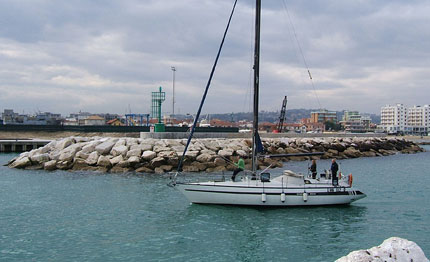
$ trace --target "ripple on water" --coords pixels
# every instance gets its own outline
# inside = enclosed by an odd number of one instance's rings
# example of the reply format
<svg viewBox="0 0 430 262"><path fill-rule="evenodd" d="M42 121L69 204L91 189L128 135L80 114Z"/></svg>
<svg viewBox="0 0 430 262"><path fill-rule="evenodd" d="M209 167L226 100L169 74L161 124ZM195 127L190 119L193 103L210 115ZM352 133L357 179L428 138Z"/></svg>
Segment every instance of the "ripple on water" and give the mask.
<svg viewBox="0 0 430 262"><path fill-rule="evenodd" d="M73 173L60 171L50 172L13 170L0 166L0 261L159 261L271 261L275 260L298 261L332 261L356 249L368 248L379 244L388 237L399 236L417 242L428 255L430 248L428 238L430 227L427 222L430 206L424 199L430 198L429 154L423 154L340 160L342 173L353 173L355 185L369 196L345 207L330 207L278 209L220 206L190 205L178 191L166 186L169 178L152 175L114 174ZM296 171L307 170L308 162L288 162L285 167ZM318 162L318 170L329 169L330 161L322 160ZM0 160L5 163L11 156L0 156Z"/></svg>

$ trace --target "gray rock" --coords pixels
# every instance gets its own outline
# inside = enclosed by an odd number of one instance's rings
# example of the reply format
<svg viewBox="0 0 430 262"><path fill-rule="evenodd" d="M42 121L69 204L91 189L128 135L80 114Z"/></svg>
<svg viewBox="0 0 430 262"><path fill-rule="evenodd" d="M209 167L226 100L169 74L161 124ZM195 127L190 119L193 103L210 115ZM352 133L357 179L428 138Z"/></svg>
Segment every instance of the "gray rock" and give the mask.
<svg viewBox="0 0 430 262"><path fill-rule="evenodd" d="M63 170L67 170L71 168L72 168L73 164L73 162L69 161L57 161L56 166L57 169Z"/></svg>
<svg viewBox="0 0 430 262"><path fill-rule="evenodd" d="M54 170L56 169L56 165L57 161L55 160L51 160L49 161L44 163L44 169L50 171Z"/></svg>
<svg viewBox="0 0 430 262"><path fill-rule="evenodd" d="M131 156L127 161L131 164L129 165L134 165L140 163L140 158L137 156Z"/></svg>
<svg viewBox="0 0 430 262"><path fill-rule="evenodd" d="M159 152L157 156L159 157L168 158L172 158L177 156L176 152L172 151L161 151L163 152Z"/></svg>
<svg viewBox="0 0 430 262"><path fill-rule="evenodd" d="M155 152L151 151L144 151L142 154L142 158L145 160L149 160L147 161L151 160L157 156L157 154Z"/></svg>
<svg viewBox="0 0 430 262"><path fill-rule="evenodd" d="M233 155L234 151L230 149L226 149L224 150L220 150L218 151L218 155L222 156L223 157L229 157Z"/></svg>
<svg viewBox="0 0 430 262"><path fill-rule="evenodd" d="M110 158L107 156L101 155L98 160L97 162L97 166L105 167L109 168L111 165Z"/></svg>
<svg viewBox="0 0 430 262"><path fill-rule="evenodd" d="M140 167L136 169L136 172L141 173L154 173L154 170L151 169L147 167Z"/></svg>
<svg viewBox="0 0 430 262"><path fill-rule="evenodd" d="M164 146L160 146L156 145L155 147L154 145L153 151L157 153L164 151L171 151L171 148L169 147Z"/></svg>
<svg viewBox="0 0 430 262"><path fill-rule="evenodd" d="M111 155L115 157L120 155L125 156L126 156L128 149L128 147L124 145L120 145L118 146L114 146L111 151ZM124 143L125 145L125 140Z"/></svg>
<svg viewBox="0 0 430 262"><path fill-rule="evenodd" d="M31 165L31 161L30 161L29 157L25 156L24 157L20 157L15 160L10 166L12 168L24 168Z"/></svg>
<svg viewBox="0 0 430 262"><path fill-rule="evenodd" d="M115 143L111 140L108 140L96 146L95 149L100 155L105 155L109 153L113 147Z"/></svg>
<svg viewBox="0 0 430 262"><path fill-rule="evenodd" d="M124 159L122 155L117 155L119 156L114 157L111 159L110 160L111 165L113 166L117 164L122 161L124 161Z"/></svg>
<svg viewBox="0 0 430 262"><path fill-rule="evenodd" d="M55 148L58 150L62 150L66 148L72 144L74 143L74 139L70 137L66 138L65 138L57 142Z"/></svg>
<svg viewBox="0 0 430 262"><path fill-rule="evenodd" d="M37 163L42 163L46 162L50 160L49 155L50 154L44 153L40 154L32 155L30 158L31 161Z"/></svg>
<svg viewBox="0 0 430 262"><path fill-rule="evenodd" d="M362 250L354 251L350 253L346 256L340 258L335 262L367 262L398 261L415 261L428 262L429 260L425 255L421 248L414 242L404 239L396 237L392 237L387 239L380 245L366 250Z"/></svg>
<svg viewBox="0 0 430 262"><path fill-rule="evenodd" d="M240 149L235 152L241 157L248 157L248 153L245 151L241 149ZM275 153L279 154L283 154L279 152L281 151L280 150L282 151L280 152L285 152L284 149L280 148L278 148Z"/></svg>
<svg viewBox="0 0 430 262"><path fill-rule="evenodd" d="M86 160L88 158L89 154L88 153L84 153L81 149L81 151L77 152L75 156L75 158L78 158Z"/></svg>
<svg viewBox="0 0 430 262"><path fill-rule="evenodd" d="M86 163L89 165L93 165L97 164L97 162L99 158L99 153L96 151L95 151L91 153L86 160Z"/></svg>
<svg viewBox="0 0 430 262"><path fill-rule="evenodd" d="M165 164L165 159L161 157L157 157L153 159L152 159L150 163L151 163L151 166L155 168L155 167L159 167Z"/></svg>
<svg viewBox="0 0 430 262"><path fill-rule="evenodd" d="M61 161L65 161L70 162L74 159L74 155L75 156L73 151L63 151L65 152L61 152L59 157L58 160Z"/></svg>
<svg viewBox="0 0 430 262"><path fill-rule="evenodd" d="M126 155L127 158L129 158L133 156L140 157L142 153L140 149L134 149L129 151L128 151Z"/></svg>
<svg viewBox="0 0 430 262"><path fill-rule="evenodd" d="M211 162L215 157L214 155L206 154L201 154L195 158L199 162L204 163Z"/></svg>

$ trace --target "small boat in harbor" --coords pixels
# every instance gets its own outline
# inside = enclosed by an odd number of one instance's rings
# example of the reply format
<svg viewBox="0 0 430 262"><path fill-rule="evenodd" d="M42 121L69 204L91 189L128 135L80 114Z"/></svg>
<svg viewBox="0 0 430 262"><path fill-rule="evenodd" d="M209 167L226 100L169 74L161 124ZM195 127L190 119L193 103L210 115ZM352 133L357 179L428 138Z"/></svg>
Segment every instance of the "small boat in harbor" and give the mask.
<svg viewBox="0 0 430 262"><path fill-rule="evenodd" d="M260 63L260 35L261 13L261 0L256 0L255 35L254 66L254 105L253 110L254 116L252 134L252 170L246 171L240 182L215 180L204 182L182 182L177 180L181 172L186 153L191 140L216 66L232 16L236 6L236 0L214 65L192 128L176 173L171 184L180 190L191 203L206 204L240 205L245 206L270 206L275 207L298 206L316 206L349 204L366 196L363 192L352 187L352 175L346 176L340 179L331 179L329 174L324 174L318 178L314 178L285 170L273 179L267 170L257 172L257 159L263 157L312 156L324 154L319 152L311 153L268 155L262 155L263 147L258 132L259 71Z"/></svg>

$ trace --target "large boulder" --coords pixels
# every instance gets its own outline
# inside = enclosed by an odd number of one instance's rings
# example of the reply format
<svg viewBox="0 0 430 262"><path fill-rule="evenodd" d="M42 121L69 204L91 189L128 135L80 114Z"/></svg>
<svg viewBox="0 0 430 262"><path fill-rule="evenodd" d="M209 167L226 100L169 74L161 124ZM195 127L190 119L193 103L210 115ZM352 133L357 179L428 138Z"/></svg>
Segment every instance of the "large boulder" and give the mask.
<svg viewBox="0 0 430 262"><path fill-rule="evenodd" d="M95 149L100 155L105 155L109 153L115 144L116 143L112 140L108 140L96 146Z"/></svg>
<svg viewBox="0 0 430 262"><path fill-rule="evenodd" d="M12 168L24 168L31 165L31 161L30 161L29 157L25 156L24 157L20 157L15 160L10 166Z"/></svg>
<svg viewBox="0 0 430 262"><path fill-rule="evenodd" d="M120 145L118 146L114 146L111 151L111 155L115 157L120 155L125 156L126 156L128 149L128 147L124 145ZM119 140L122 141L124 140Z"/></svg>
<svg viewBox="0 0 430 262"><path fill-rule="evenodd" d="M57 161L55 160L51 160L49 161L44 163L44 169L48 171L51 171L56 169L56 165Z"/></svg>
<svg viewBox="0 0 430 262"><path fill-rule="evenodd" d="M211 162L214 158L216 156L208 154L204 153L206 154L200 154L196 159L198 162L205 163Z"/></svg>
<svg viewBox="0 0 430 262"><path fill-rule="evenodd" d="M157 156L157 154L155 152L151 151L144 151L142 154L142 159L147 160L147 161L151 160Z"/></svg>
<svg viewBox="0 0 430 262"><path fill-rule="evenodd" d="M127 161L131 164L129 165L133 165L132 166L137 164L140 163L140 158L137 156L131 156Z"/></svg>
<svg viewBox="0 0 430 262"><path fill-rule="evenodd" d="M361 156L361 155L360 151L356 149L353 147L348 147L343 153L347 156L351 158L356 158Z"/></svg>
<svg viewBox="0 0 430 262"><path fill-rule="evenodd" d="M97 164L97 162L99 158L99 153L96 151L95 151L91 153L86 160L86 163L89 165L93 165Z"/></svg>
<svg viewBox="0 0 430 262"><path fill-rule="evenodd" d="M101 155L98 160L97 162L97 166L104 167L105 167L109 168L111 165L110 158L107 156Z"/></svg>
<svg viewBox="0 0 430 262"><path fill-rule="evenodd" d="M122 161L124 161L124 159L122 155L117 155L119 156L114 157L111 159L110 160L111 165L113 166L117 164Z"/></svg>
<svg viewBox="0 0 430 262"><path fill-rule="evenodd" d="M164 158L162 157L157 157L153 159L152 158L151 163L150 161L152 167L154 168L159 167L165 164L166 163Z"/></svg>
<svg viewBox="0 0 430 262"><path fill-rule="evenodd" d="M157 156L159 157L168 158L176 157L177 156L176 152L172 151L161 151L163 152L159 152Z"/></svg>
<svg viewBox="0 0 430 262"><path fill-rule="evenodd" d="M229 157L233 155L234 151L231 149L222 149L224 150L219 150L218 153L219 156L225 157Z"/></svg>
<svg viewBox="0 0 430 262"><path fill-rule="evenodd" d="M69 138L65 138L61 140L56 142L55 148L58 150L62 150L66 148L72 144L74 143L74 139L71 137L67 137Z"/></svg>
<svg viewBox="0 0 430 262"><path fill-rule="evenodd" d="M169 147L165 146L159 146L157 145L153 147L153 151L157 153L164 151L169 151L173 150Z"/></svg>
<svg viewBox="0 0 430 262"><path fill-rule="evenodd" d="M49 155L50 154L44 153L40 154L36 154L31 156L30 159L32 162L37 163L42 163L46 162L50 160Z"/></svg>
<svg viewBox="0 0 430 262"><path fill-rule="evenodd" d="M429 260L425 255L421 248L414 242L404 239L396 237L391 237L383 242L381 245L365 250L360 250L351 252L346 256L340 258L335 262L371 262L394 261L413 261L428 262Z"/></svg>
<svg viewBox="0 0 430 262"><path fill-rule="evenodd" d="M129 150L126 155L127 158L129 158L133 156L138 157L140 157L142 153L140 149L131 149L133 150Z"/></svg>
<svg viewBox="0 0 430 262"><path fill-rule="evenodd" d="M75 155L73 151L63 151L65 152L61 152L59 157L58 160L61 161L66 161L70 162L74 159Z"/></svg>

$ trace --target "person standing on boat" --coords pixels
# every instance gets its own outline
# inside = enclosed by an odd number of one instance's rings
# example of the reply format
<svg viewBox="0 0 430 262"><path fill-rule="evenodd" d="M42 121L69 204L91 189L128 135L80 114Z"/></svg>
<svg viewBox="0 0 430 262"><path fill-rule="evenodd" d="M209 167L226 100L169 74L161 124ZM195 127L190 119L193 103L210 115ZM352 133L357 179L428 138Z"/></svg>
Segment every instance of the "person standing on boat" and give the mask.
<svg viewBox="0 0 430 262"><path fill-rule="evenodd" d="M316 179L317 171L317 169L316 160L312 160L312 163L309 169L312 175L312 178L315 179Z"/></svg>
<svg viewBox="0 0 430 262"><path fill-rule="evenodd" d="M337 173L339 168L335 158L333 159L332 160L331 170L332 176L332 182L337 181Z"/></svg>
<svg viewBox="0 0 430 262"><path fill-rule="evenodd" d="M232 181L235 182L235 178L236 176L239 172L244 171L245 165L245 163L243 159L241 158L240 157L237 163L232 163L234 164L236 168L234 169L232 177Z"/></svg>

